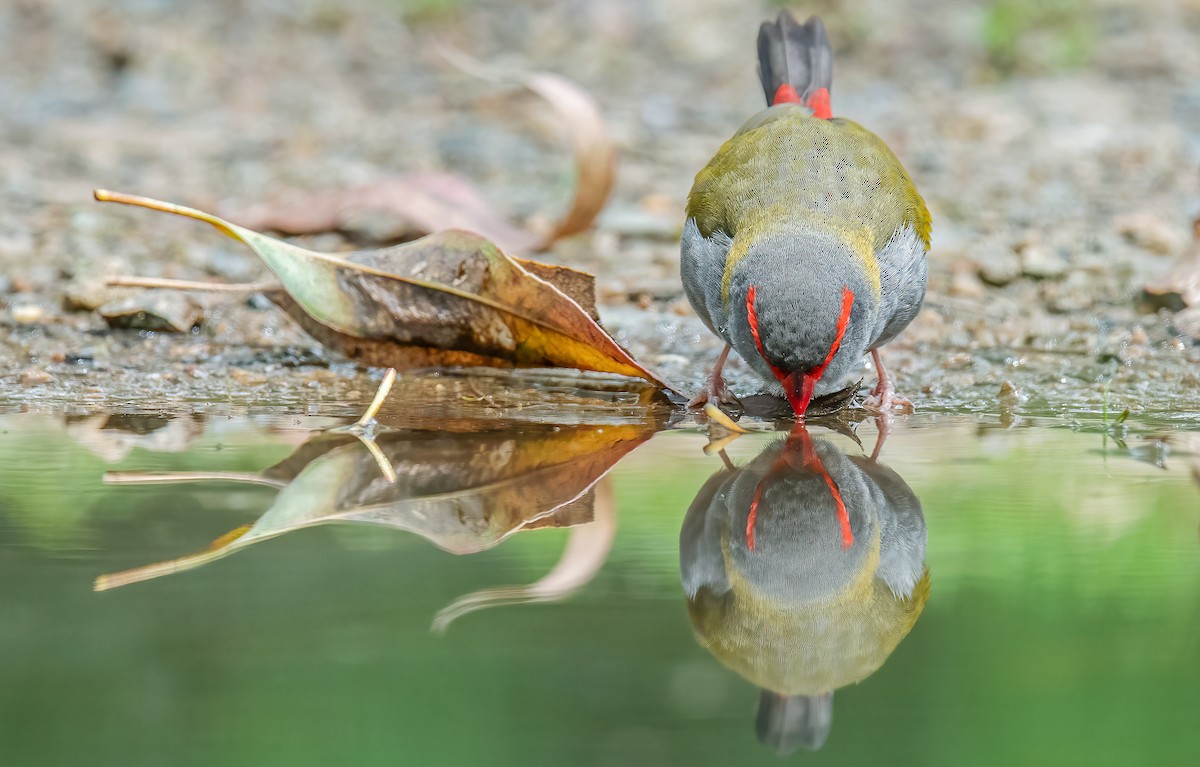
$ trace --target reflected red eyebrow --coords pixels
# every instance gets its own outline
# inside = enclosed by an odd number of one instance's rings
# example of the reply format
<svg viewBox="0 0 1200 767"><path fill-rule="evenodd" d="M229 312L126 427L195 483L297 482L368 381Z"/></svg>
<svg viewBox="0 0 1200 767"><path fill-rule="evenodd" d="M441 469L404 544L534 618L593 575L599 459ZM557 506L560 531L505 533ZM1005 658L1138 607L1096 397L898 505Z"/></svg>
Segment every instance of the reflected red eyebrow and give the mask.
<svg viewBox="0 0 1200 767"><path fill-rule="evenodd" d="M781 453L756 487L747 518L745 533L748 551L755 551L755 532L758 508L764 491L767 479L787 466L795 470L812 470L822 478L830 492L835 504L840 531L841 543L843 550L851 548L854 543L854 537L848 512L839 487L820 459L810 435L802 424L797 424L793 428ZM798 446L802 463L797 467L792 460L792 453Z"/></svg>

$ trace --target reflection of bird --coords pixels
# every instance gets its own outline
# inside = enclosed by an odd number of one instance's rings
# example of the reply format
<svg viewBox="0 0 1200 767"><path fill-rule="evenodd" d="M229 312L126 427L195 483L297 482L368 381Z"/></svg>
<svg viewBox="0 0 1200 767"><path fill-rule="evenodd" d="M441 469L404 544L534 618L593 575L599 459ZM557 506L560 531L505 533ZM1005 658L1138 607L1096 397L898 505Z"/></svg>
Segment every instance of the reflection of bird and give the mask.
<svg viewBox="0 0 1200 767"><path fill-rule="evenodd" d="M727 343L707 387L692 403L727 397L720 371L731 346L776 392L786 397L798 418L803 416L813 396L832 392L870 350L880 379L869 405L884 412L899 402L877 351L912 321L924 299L931 220L925 204L900 162L880 138L850 120L831 117L832 50L822 24L815 16L802 26L785 10L774 23L764 23L759 34L760 76L770 107L751 118L697 175L689 197L681 250L681 276L689 300L702 320Z"/></svg>
<svg viewBox="0 0 1200 767"><path fill-rule="evenodd" d="M821 748L831 726L833 690L865 678L878 669L916 622L928 596L929 576L924 564L926 529L919 501L896 472L867 458L849 457L828 441L813 438L798 424L786 441L774 442L746 466L717 474L706 483L689 508L680 536L681 578L698 641L722 663L763 689L758 722L759 738L786 754L800 747Z"/></svg>

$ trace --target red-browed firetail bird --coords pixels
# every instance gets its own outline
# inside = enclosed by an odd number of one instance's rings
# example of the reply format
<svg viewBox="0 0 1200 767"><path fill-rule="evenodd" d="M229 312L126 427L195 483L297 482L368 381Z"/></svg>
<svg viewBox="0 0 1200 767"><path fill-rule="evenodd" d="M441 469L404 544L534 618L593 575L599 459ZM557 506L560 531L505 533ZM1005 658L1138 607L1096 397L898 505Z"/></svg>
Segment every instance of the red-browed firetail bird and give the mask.
<svg viewBox="0 0 1200 767"><path fill-rule="evenodd" d="M743 357L775 394L785 396L798 418L803 418L813 397L836 391L869 350L878 372L878 383L865 406L885 413L901 403L877 350L902 331L918 313L926 288L931 219L923 200L898 159L880 138L851 120L831 116L832 50L820 18L812 17L803 26L784 10L775 21L762 24L758 40L760 76L769 107L750 118L697 175L689 196L681 249L681 275L687 296L700 318L727 344L705 389L691 403L696 405L729 397L720 371L731 347Z"/></svg>

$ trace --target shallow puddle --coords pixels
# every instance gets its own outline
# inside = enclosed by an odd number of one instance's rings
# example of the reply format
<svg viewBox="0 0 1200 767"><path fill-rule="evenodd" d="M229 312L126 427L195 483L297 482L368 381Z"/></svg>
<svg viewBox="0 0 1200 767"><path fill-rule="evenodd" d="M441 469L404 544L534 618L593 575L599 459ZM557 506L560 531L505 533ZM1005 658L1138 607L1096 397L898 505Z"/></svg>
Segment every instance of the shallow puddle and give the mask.
<svg viewBox="0 0 1200 767"><path fill-rule="evenodd" d="M0 621L0 749L5 764L691 764L772 764L789 751L794 761L831 764L1184 764L1195 757L1196 690L1200 688L1200 435L1142 424L923 415L898 419L876 462L874 423L840 434L825 428L744 435L710 456L703 433L677 425L664 431L668 411L643 399L612 395L601 408L560 409L565 417L475 418L486 404L436 428L412 413L369 445L344 432L320 431L347 421L314 415L104 416L9 415L0 417Z"/></svg>

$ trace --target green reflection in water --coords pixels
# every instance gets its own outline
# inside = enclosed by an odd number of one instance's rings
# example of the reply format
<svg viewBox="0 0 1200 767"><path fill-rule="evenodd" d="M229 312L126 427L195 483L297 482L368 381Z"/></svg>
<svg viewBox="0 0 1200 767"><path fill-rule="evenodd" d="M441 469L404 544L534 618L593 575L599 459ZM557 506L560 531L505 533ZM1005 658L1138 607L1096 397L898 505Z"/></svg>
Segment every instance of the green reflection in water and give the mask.
<svg viewBox="0 0 1200 767"><path fill-rule="evenodd" d="M184 554L261 515L277 495L271 488L222 484L133 488L100 484L103 471L260 471L284 459L308 435L241 421L209 421L165 447L143 439L102 450L50 417L12 416L0 423L0 649L6 661L0 674L0 754L5 764L553 764L778 764L755 737L756 687L725 668L695 641L679 573L679 532L687 508L721 462L702 455L700 434L664 432L630 454L612 473L619 524L612 550L595 578L565 602L500 608L461 617L441 636L429 632L435 614L465 594L502 585L534 583L554 567L574 529L532 529L474 556L455 557L406 532L375 526L330 526L298 530L203 568L99 594L90 591L94 576ZM1099 435L1043 425L1002 431L958 419L902 419L881 458L921 498L932 590L916 626L875 674L837 691L835 720L823 749L794 759L829 764L1076 764L1189 763L1200 740L1193 727L1200 652L1200 502L1179 445L1163 471L1116 449L1104 455ZM730 447L733 462L743 466L778 437L751 434ZM862 452L843 436L829 438L851 456Z"/></svg>

